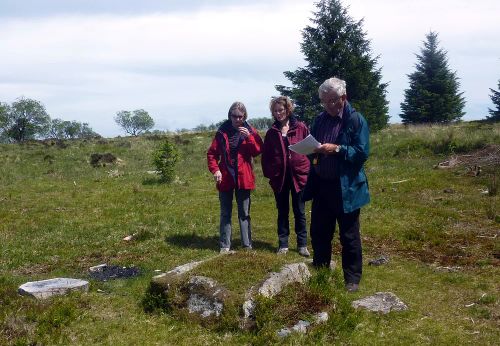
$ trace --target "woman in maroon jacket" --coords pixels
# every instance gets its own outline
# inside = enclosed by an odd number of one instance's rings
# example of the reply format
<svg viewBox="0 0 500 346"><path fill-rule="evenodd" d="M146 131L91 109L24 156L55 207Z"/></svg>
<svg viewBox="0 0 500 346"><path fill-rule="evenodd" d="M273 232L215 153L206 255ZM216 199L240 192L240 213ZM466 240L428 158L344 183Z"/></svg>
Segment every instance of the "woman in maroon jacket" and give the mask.
<svg viewBox="0 0 500 346"><path fill-rule="evenodd" d="M228 113L228 120L223 123L218 130L207 152L208 169L213 175L219 192L220 208L220 253L230 253L231 241L231 220L233 195L236 195L242 247L248 249L252 248L250 216L250 191L255 189L255 178L252 165L252 158L261 153L262 140L257 131L246 122L247 112L243 102L234 102L231 106Z"/></svg>
<svg viewBox="0 0 500 346"><path fill-rule="evenodd" d="M306 183L310 165L308 158L304 155L298 154L288 149L289 145L295 144L305 138L309 133L306 125L295 118L292 113L294 108L293 104L288 97L281 96L273 98L270 103L270 110L275 121L271 128L267 131L264 142L262 156L262 165L264 176L269 178L269 182L274 192L278 211L277 230L279 241L278 255L288 253L289 221L289 196L292 195L292 205L295 221L295 230L297 237L297 246L299 254L306 257L310 255L307 246L307 236L305 212L305 204L302 200L303 189Z"/></svg>

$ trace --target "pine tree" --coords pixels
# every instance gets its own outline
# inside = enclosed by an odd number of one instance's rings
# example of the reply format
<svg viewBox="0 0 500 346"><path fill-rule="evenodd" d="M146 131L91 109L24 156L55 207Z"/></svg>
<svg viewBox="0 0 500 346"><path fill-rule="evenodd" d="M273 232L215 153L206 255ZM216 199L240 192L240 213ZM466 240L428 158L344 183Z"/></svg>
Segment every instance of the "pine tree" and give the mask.
<svg viewBox="0 0 500 346"><path fill-rule="evenodd" d="M417 55L416 71L408 75L410 82L410 87L404 91L405 99L401 104L402 113L400 115L404 123L426 123L447 122L459 120L464 114L463 109L465 102L459 89L460 86L456 72L449 71L447 56L447 52L439 48L438 34L433 31L426 35L426 40L419 56Z"/></svg>
<svg viewBox="0 0 500 346"><path fill-rule="evenodd" d="M283 74L291 81L293 88L277 84L276 89L283 95L291 97L296 104L295 115L309 124L314 117L322 111L317 90L320 84L325 80L334 76L345 80L347 84L347 97L350 103L366 117L372 131L378 130L386 126L388 122L388 103L386 99L386 91L387 83L381 83L381 70L376 67L379 57L371 58L370 42L362 28L363 20L356 22L351 18L339 0L320 0L316 5L317 11L313 13L312 26L308 26L302 31L303 40L301 44L301 50L308 63L306 67L300 68L293 72L287 71Z"/></svg>
<svg viewBox="0 0 500 346"><path fill-rule="evenodd" d="M490 88L491 93L490 97L493 103L496 107L496 110L489 108L489 112L491 116L487 119L494 121L500 121L500 79L498 82L498 91L495 90Z"/></svg>

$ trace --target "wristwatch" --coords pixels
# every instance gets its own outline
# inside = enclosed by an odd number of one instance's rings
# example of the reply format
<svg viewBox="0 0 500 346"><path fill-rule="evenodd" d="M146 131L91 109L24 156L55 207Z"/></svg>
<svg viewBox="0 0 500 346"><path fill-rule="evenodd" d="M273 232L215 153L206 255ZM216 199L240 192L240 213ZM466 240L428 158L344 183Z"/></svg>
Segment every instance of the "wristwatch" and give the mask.
<svg viewBox="0 0 500 346"><path fill-rule="evenodd" d="M340 152L340 145L337 145L335 149L335 152L338 153Z"/></svg>

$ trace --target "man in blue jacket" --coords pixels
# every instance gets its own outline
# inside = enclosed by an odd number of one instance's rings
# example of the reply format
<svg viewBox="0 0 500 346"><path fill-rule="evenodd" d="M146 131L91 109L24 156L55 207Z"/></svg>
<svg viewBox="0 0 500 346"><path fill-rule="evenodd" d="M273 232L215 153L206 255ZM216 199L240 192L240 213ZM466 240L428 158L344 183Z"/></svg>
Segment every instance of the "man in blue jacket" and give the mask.
<svg viewBox="0 0 500 346"><path fill-rule="evenodd" d="M305 199L312 199L311 232L312 247L314 252L313 265L319 267L329 267L332 254L332 243L336 222L339 226L340 240L342 247L342 265L346 289L350 292L357 292L362 272L362 252L359 217L361 207L368 203L370 199L367 180L363 166L369 155L369 130L368 125L364 117L353 109L346 98L346 82L337 78L329 78L318 89L321 102L325 110L315 118L310 133L322 144L311 157L312 162L308 185L305 192Z"/></svg>

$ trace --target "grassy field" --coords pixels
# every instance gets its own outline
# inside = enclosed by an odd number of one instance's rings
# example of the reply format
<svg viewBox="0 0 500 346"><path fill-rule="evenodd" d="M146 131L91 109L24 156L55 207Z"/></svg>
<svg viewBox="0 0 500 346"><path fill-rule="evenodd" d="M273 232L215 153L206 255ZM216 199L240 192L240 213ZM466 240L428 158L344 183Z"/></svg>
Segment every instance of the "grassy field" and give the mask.
<svg viewBox="0 0 500 346"><path fill-rule="evenodd" d="M214 133L201 133L170 137L180 150L176 181L170 185L160 184L157 178L149 173L152 153L164 139L159 137L119 138L62 143L35 142L18 145L0 145L0 344L82 344L144 345L165 344L190 345L223 344L305 344L400 345L453 344L495 345L500 340L499 279L500 248L499 165L500 124L465 123L460 125L409 127L395 125L371 136L371 155L366 167L373 201L361 212L364 262L383 254L391 258L387 265L376 267L365 265L360 291L354 294L345 294L339 271L314 271L310 284L304 288L292 287L275 300L260 302L257 329L241 332L229 321L218 326L203 326L186 316L174 315L164 311L146 312L142 303L154 270L166 271L186 262L214 257L218 252L218 199L211 175L207 170L205 153ZM257 189L252 194L252 218L255 253L240 252L237 226L233 241L237 251L236 255L215 258L197 269L197 273L211 276L242 297L245 290L285 264L302 260L294 250L284 257L276 256L275 207L272 193L256 160ZM103 282L92 280L89 292L40 301L17 295L17 289L23 282L59 277L89 278L87 268L102 263L141 268L140 277ZM309 334L279 339L275 331L299 316L293 306L307 315L307 305L315 300L329 309L332 317L328 323L313 328ZM409 311L384 315L352 310L350 302L379 291L392 291L409 306ZM122 160L121 164L96 168L89 164L90 154L110 152ZM435 165L458 155L467 163L448 169L433 169ZM470 169L475 164L481 165L481 173L476 177ZM137 240L125 242L122 237L137 233ZM339 260L339 246L336 238L335 259Z"/></svg>

